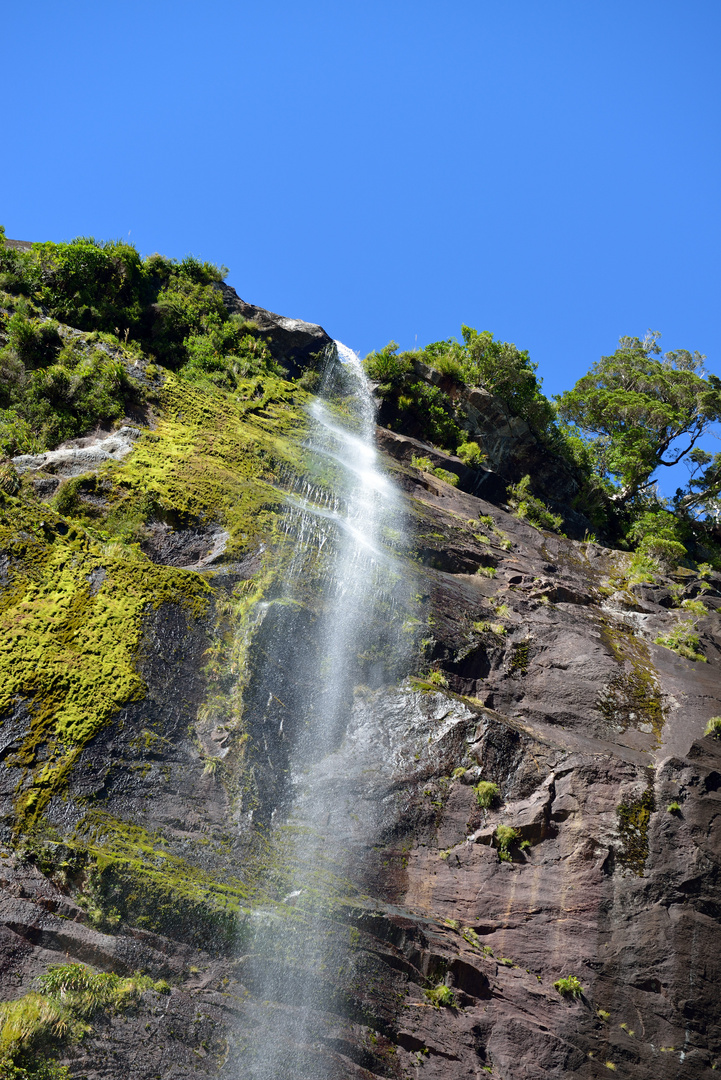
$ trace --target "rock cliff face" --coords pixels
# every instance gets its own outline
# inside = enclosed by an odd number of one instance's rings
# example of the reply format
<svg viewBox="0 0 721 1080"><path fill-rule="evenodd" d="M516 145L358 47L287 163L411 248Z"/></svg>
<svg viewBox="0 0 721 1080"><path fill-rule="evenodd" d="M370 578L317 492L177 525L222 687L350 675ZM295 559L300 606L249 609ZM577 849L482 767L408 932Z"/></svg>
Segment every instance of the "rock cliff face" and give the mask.
<svg viewBox="0 0 721 1080"><path fill-rule="evenodd" d="M441 459L433 449L379 428L378 447L407 514L418 632L400 677L359 677L344 730L324 766L323 782L344 791L350 811L327 841L351 853L343 897L325 914L324 933L344 943L350 962L336 971L290 967L277 987L273 1016L279 1042L293 1042L294 981L325 980L327 1007L312 1017L301 1077L540 1078L617 1075L646 1080L705 1077L721 1062L718 1010L721 822L721 742L703 735L708 719L721 713L720 650L721 575L703 582L689 571L642 586L629 584L625 554L538 530L504 510L504 470L525 434L499 428L498 406L481 394L468 402L497 472L478 473L451 462L466 491L411 466L413 453ZM160 376L157 413L144 430L18 462L24 487L3 497L0 564L3 646L0 904L0 997L17 1000L51 964L77 962L124 975L141 969L171 989L145 991L134 1008L94 1013L90 1032L75 1042L53 1035L43 1052L90 1079L253 1075L243 1050L260 1014L247 929L254 910L275 905L281 939L296 918L263 826L283 811L289 745L252 705L254 678L272 632L288 643L276 690L281 704L292 701L295 651L313 649L322 615L312 589L259 625L253 612L271 599L297 538L285 529L287 493L310 481L303 449L307 395L283 380L251 380L240 397L180 386L174 375ZM140 542L128 551L103 539L97 523L142 499L153 501ZM268 332L297 366L326 339L321 329L276 318ZM679 604L703 591L707 613L698 617L699 659L686 658L659 643L689 618ZM65 479L54 505L39 483L45 475Z"/></svg>

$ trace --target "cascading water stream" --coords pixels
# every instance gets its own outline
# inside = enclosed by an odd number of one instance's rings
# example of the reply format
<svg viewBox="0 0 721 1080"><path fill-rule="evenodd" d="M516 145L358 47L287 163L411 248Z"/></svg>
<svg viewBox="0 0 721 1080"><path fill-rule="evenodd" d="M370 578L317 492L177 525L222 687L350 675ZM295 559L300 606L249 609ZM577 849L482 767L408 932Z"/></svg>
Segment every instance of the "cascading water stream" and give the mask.
<svg viewBox="0 0 721 1080"><path fill-rule="evenodd" d="M247 707L256 742L264 748L256 763L260 799L255 821L267 830L280 903L255 909L243 964L243 981L252 994L247 1011L252 1019L233 1075L254 1080L316 1080L338 1076L325 1052L333 1040L327 1030L330 1015L342 1026L353 1014L354 961L346 926L338 914L362 888L363 852L373 840L355 814L351 792L365 765L360 755L352 766L356 777L340 773L333 755L345 738L359 687L376 687L393 679L403 652L398 626L408 608L412 581L402 557L403 526L400 496L378 465L374 443L375 411L369 385L355 353L336 342L310 413L311 429L306 446L312 475L288 492L284 529L293 546L281 594L264 607L258 639L262 662L253 673Z"/></svg>

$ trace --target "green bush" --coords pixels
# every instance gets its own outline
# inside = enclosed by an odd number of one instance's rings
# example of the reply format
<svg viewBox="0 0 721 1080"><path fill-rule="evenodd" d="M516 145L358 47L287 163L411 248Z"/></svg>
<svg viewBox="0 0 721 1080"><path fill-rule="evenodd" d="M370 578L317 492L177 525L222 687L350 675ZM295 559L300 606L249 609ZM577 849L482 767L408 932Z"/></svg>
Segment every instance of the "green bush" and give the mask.
<svg viewBox="0 0 721 1080"><path fill-rule="evenodd" d="M706 658L699 650L700 641L698 635L695 631L696 625L694 621L680 621L666 634L660 635L654 639L654 643L674 651L680 656L693 661L706 662Z"/></svg>
<svg viewBox="0 0 721 1080"><path fill-rule="evenodd" d="M465 465L471 468L480 468L487 461L487 457L476 441L469 441L461 444L456 451L457 455Z"/></svg>
<svg viewBox="0 0 721 1080"><path fill-rule="evenodd" d="M484 809L488 809L497 797L499 793L499 786L493 782L487 781L481 781L473 787L476 798L477 805Z"/></svg>
<svg viewBox="0 0 721 1080"><path fill-rule="evenodd" d="M552 513L541 500L532 495L530 489L531 482L530 475L526 474L518 484L509 486L508 491L509 502L514 508L518 517L527 520L540 528L544 528L556 532L560 531L563 522L561 517Z"/></svg>
<svg viewBox="0 0 721 1080"><path fill-rule="evenodd" d="M704 736L707 737L721 738L721 717L717 716L709 719L704 730Z"/></svg>
<svg viewBox="0 0 721 1080"><path fill-rule="evenodd" d="M557 990L560 995L565 996L580 997L583 993L583 988L579 980L576 976L572 975L557 980L553 983L553 987Z"/></svg>
<svg viewBox="0 0 721 1080"><path fill-rule="evenodd" d="M36 981L34 989L20 998L0 1004L0 1076L23 1080L60 1080L69 1073L48 1057L48 1050L65 1042L82 1038L90 1029L89 1020L100 1011L115 1013L134 1005L143 991L150 988L163 993L167 983L155 983L148 977L137 973L127 978L113 973L95 973L82 964L51 965Z"/></svg>
<svg viewBox="0 0 721 1080"><path fill-rule="evenodd" d="M499 859L502 861L511 861L511 857L510 850L515 841L519 839L521 835L519 831L511 826L503 825L498 825L494 835L498 849Z"/></svg>
<svg viewBox="0 0 721 1080"><path fill-rule="evenodd" d="M670 572L687 557L687 549L683 544L675 540L652 535L644 537L638 547L638 551L641 555L649 557L657 562L663 571Z"/></svg>
<svg viewBox="0 0 721 1080"><path fill-rule="evenodd" d="M425 990L424 993L426 997L436 1008L442 1007L455 1007L456 1003L455 996L450 988L444 984L440 984L434 988Z"/></svg>

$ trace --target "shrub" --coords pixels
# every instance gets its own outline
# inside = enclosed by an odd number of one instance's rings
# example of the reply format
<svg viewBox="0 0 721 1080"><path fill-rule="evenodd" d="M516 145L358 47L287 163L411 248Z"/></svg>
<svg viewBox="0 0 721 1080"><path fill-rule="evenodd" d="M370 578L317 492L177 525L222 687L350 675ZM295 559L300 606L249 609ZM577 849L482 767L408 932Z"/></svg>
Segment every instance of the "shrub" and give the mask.
<svg viewBox="0 0 721 1080"><path fill-rule="evenodd" d="M508 500L515 509L517 516L528 521L535 526L558 532L562 524L562 518L558 515L553 514L542 501L531 494L530 487L531 482L530 475L526 474L518 484L508 486Z"/></svg>
<svg viewBox="0 0 721 1080"><path fill-rule="evenodd" d="M717 716L709 719L704 730L704 736L707 737L721 738L721 717Z"/></svg>
<svg viewBox="0 0 721 1080"><path fill-rule="evenodd" d="M463 463L470 468L480 468L487 460L486 454L482 451L478 443L474 441L468 441L459 446L456 453Z"/></svg>
<svg viewBox="0 0 721 1080"><path fill-rule="evenodd" d="M672 801L667 807L667 812L674 814L680 812L681 808L680 804L676 801Z"/></svg>
<svg viewBox="0 0 721 1080"><path fill-rule="evenodd" d="M51 965L36 981L34 989L20 998L0 1004L0 1076L25 1080L58 1080L69 1073L47 1057L47 1050L50 1045L80 1038L89 1030L89 1021L98 1011L117 1012L134 1005L143 991L150 988L166 993L167 983L155 983L149 977L137 974L130 977L122 977L113 973L95 973L82 964Z"/></svg>
<svg viewBox="0 0 721 1080"><path fill-rule="evenodd" d="M439 467L437 467L432 470L435 476L452 486L457 487L459 483L459 477L454 473Z"/></svg>
<svg viewBox="0 0 721 1080"><path fill-rule="evenodd" d="M441 671L434 669L422 677L424 681L443 688L448 688L448 681Z"/></svg>
<svg viewBox="0 0 721 1080"><path fill-rule="evenodd" d="M654 639L654 643L674 651L680 656L693 661L706 662L706 658L699 650L699 637L695 630L696 623L692 621L679 621L667 634L658 636Z"/></svg>
<svg viewBox="0 0 721 1080"><path fill-rule="evenodd" d="M437 1008L442 1007L455 1007L456 1003L455 996L450 988L444 984L440 984L432 989L428 989L424 991L426 998Z"/></svg>
<svg viewBox="0 0 721 1080"><path fill-rule="evenodd" d="M496 567L492 566L479 566L476 572L476 574L490 578L494 578L496 575Z"/></svg>
<svg viewBox="0 0 721 1080"><path fill-rule="evenodd" d="M387 394L391 389L402 386L407 375L412 369L412 362L407 353L397 355L399 346L392 340L384 349L368 354L363 362L363 366L366 373L371 380L380 384L379 389L383 395Z"/></svg>
<svg viewBox="0 0 721 1080"><path fill-rule="evenodd" d="M499 794L499 786L491 781L481 781L473 788L478 806L484 809L488 809Z"/></svg>
<svg viewBox="0 0 721 1080"><path fill-rule="evenodd" d="M695 615L702 616L708 613L708 610L701 600L695 599L684 599L680 605L683 610L690 612Z"/></svg>
<svg viewBox="0 0 721 1080"><path fill-rule="evenodd" d="M434 466L430 458L423 456L419 456L413 455L411 461L412 466L422 471L428 472L432 472Z"/></svg>
<svg viewBox="0 0 721 1080"><path fill-rule="evenodd" d="M628 566L628 577L629 583L654 583L661 572L661 565L653 558L648 554L640 551L633 554Z"/></svg>
<svg viewBox="0 0 721 1080"><path fill-rule="evenodd" d="M521 835L519 830L507 825L500 825L496 828L494 836L498 847L499 859L502 861L511 861L510 849L513 844Z"/></svg>
<svg viewBox="0 0 721 1080"><path fill-rule="evenodd" d="M683 544L675 540L651 535L644 538L639 545L638 550L641 554L649 557L658 563L664 572L671 572L687 555L687 550Z"/></svg>
<svg viewBox="0 0 721 1080"><path fill-rule="evenodd" d="M580 997L583 993L583 988L579 980L576 976L572 975L557 980L553 983L553 987L557 990L560 995L565 996Z"/></svg>

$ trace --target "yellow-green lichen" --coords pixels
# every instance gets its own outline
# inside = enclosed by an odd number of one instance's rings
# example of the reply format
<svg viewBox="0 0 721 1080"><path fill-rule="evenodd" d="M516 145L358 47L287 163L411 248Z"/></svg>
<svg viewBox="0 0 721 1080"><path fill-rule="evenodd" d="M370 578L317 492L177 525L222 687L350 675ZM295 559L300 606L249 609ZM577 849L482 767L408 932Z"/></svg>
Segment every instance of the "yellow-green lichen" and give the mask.
<svg viewBox="0 0 721 1080"><path fill-rule="evenodd" d="M144 685L135 665L146 611L167 602L186 606L197 617L207 604L210 589L200 577L188 571L154 565L132 549L111 550L83 530L71 527L49 507L40 508L31 502L6 498L0 508L0 547L10 558L9 578L0 595L0 716L27 702L31 719L16 751L6 759L6 765L18 769L18 816L33 819L61 784L83 748L127 702L143 697Z"/></svg>

